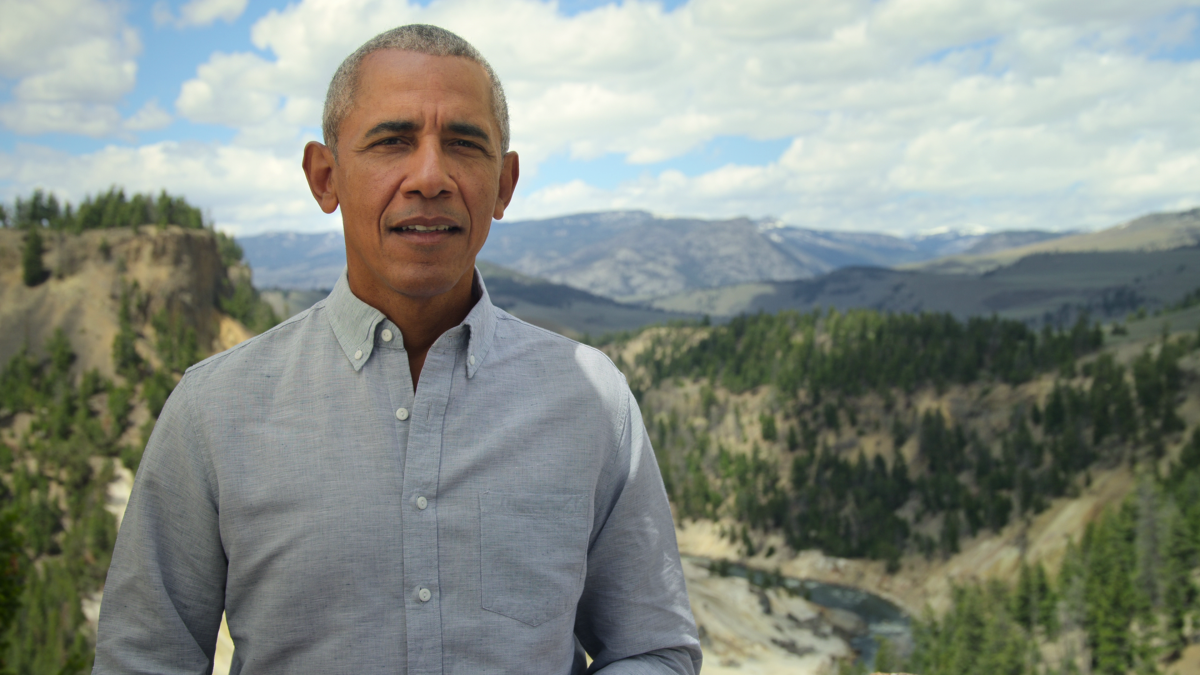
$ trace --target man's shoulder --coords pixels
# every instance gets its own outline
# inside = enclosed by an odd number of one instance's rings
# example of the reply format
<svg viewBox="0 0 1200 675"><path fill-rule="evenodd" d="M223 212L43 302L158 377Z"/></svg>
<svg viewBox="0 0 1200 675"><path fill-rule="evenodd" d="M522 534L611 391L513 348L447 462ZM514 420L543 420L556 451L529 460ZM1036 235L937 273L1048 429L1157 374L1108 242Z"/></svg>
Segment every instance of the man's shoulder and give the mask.
<svg viewBox="0 0 1200 675"><path fill-rule="evenodd" d="M582 376L581 382L588 382L606 395L623 396L628 390L624 375L604 352L552 331L529 323L497 308L497 327L493 348L505 352L504 357L518 360L525 366L542 369L549 375L558 374L569 377Z"/></svg>

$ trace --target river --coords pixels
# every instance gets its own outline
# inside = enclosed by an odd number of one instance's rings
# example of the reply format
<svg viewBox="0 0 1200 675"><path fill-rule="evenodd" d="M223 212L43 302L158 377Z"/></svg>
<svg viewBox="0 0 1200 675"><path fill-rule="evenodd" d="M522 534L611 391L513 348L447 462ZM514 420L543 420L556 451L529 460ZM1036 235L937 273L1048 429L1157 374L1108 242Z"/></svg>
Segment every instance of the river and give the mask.
<svg viewBox="0 0 1200 675"><path fill-rule="evenodd" d="M858 655L858 661L872 667L881 639L887 639L899 649L906 652L910 650L912 642L911 619L902 609L884 598L860 589L811 580L788 577L778 577L772 572L749 568L739 564L722 561L728 576L745 578L755 585L762 586L766 581L778 579L780 584L815 604L823 607L848 611L858 616L867 626L867 632L850 637L848 641ZM712 559L693 556L683 556L688 560L702 567L711 568Z"/></svg>

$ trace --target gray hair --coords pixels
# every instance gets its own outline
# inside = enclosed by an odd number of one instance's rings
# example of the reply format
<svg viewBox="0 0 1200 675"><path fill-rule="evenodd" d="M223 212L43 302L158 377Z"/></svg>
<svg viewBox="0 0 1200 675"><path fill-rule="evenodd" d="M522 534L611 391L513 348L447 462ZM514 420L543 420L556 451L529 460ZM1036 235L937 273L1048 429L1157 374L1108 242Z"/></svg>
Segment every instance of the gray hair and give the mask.
<svg viewBox="0 0 1200 675"><path fill-rule="evenodd" d="M501 154L508 153L510 137L508 108L503 88L494 70L476 48L456 34L437 26L422 24L410 24L389 30L370 39L344 60L335 73L328 88L323 110L322 127L325 144L330 147L336 161L339 126L351 109L357 92L361 63L369 54L386 49L409 51L432 56L452 56L466 58L482 66L488 76L491 87L491 107L501 138Z"/></svg>

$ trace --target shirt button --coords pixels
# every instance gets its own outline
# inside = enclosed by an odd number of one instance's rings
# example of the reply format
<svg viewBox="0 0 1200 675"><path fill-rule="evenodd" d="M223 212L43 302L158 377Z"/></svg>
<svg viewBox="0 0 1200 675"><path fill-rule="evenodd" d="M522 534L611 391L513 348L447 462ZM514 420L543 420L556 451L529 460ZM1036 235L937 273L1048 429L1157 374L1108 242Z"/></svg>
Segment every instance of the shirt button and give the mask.
<svg viewBox="0 0 1200 675"><path fill-rule="evenodd" d="M427 602L431 599L432 595L429 589L425 588L421 588L418 593L419 599L423 602Z"/></svg>
<svg viewBox="0 0 1200 675"><path fill-rule="evenodd" d="M357 360L361 359L363 355L363 353L361 350L357 350L354 354L354 359Z"/></svg>
<svg viewBox="0 0 1200 675"><path fill-rule="evenodd" d="M475 355L471 354L470 353L468 360L470 365L475 365L476 361Z"/></svg>
<svg viewBox="0 0 1200 675"><path fill-rule="evenodd" d="M396 414L396 418L401 421L406 421L409 417L409 411L405 408L402 407L397 409Z"/></svg>
<svg viewBox="0 0 1200 675"><path fill-rule="evenodd" d="M381 337L384 342L390 342L393 338L393 333L388 329L384 329L381 333Z"/></svg>
<svg viewBox="0 0 1200 675"><path fill-rule="evenodd" d="M425 510L428 505L428 500L423 496L419 496L416 501L416 504L419 510Z"/></svg>

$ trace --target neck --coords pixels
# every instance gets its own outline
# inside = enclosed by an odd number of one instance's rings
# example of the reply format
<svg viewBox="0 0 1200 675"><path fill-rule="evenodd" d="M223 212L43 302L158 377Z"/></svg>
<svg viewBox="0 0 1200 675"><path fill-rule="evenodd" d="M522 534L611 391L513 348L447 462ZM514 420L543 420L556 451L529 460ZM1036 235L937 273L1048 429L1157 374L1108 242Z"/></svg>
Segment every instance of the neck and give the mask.
<svg viewBox="0 0 1200 675"><path fill-rule="evenodd" d="M417 386L425 358L432 344L444 333L462 323L480 297L480 293L474 282L474 266L448 291L435 296L425 297L406 295L385 287L358 279L352 274L348 275L350 289L360 300L382 312L401 331L405 350L408 356L414 391Z"/></svg>

